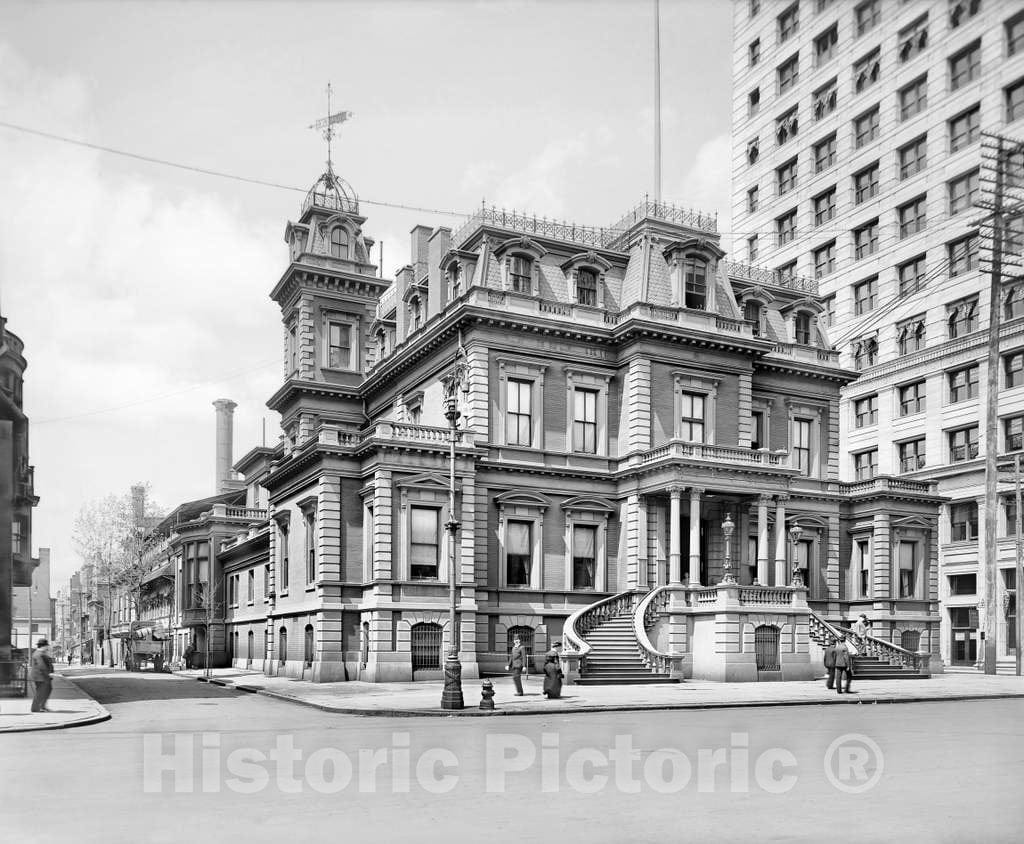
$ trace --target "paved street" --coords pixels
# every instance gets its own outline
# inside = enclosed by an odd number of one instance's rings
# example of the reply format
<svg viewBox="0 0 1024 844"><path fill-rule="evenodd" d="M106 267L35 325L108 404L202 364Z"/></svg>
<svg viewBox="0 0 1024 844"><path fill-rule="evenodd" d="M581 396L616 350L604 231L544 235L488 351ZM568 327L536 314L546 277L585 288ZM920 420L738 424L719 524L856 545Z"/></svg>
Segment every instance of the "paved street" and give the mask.
<svg viewBox="0 0 1024 844"><path fill-rule="evenodd" d="M327 713L290 703L168 675L131 675L99 669L74 672L78 683L111 711L111 721L75 729L6 735L0 783L7 807L5 839L31 841L279 841L300 836L305 840L352 840L374 834L391 841L475 841L820 840L834 834L879 840L964 841L1015 841L1024 813L1018 794L1024 753L1024 702L1018 699L886 706L800 707L674 712L561 714L493 719L368 718ZM876 742L877 752L862 738L847 739L831 755L830 778L823 763L830 744L848 733ZM166 771L158 771L161 747Z"/></svg>

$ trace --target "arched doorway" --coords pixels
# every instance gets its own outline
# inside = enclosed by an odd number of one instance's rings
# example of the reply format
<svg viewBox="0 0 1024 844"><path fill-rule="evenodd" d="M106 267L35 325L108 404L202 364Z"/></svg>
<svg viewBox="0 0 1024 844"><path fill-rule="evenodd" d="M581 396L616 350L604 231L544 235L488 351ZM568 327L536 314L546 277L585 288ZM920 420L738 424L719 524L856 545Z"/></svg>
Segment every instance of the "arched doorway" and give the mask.
<svg viewBox="0 0 1024 844"><path fill-rule="evenodd" d="M306 624L304 631L304 667L311 668L313 663L314 649L314 629L312 624Z"/></svg>
<svg viewBox="0 0 1024 844"><path fill-rule="evenodd" d="M287 628L282 626L279 631L279 661L282 666L287 662Z"/></svg>
<svg viewBox="0 0 1024 844"><path fill-rule="evenodd" d="M252 665L254 654L254 634L252 630L250 630L247 635L247 667Z"/></svg>
<svg viewBox="0 0 1024 844"><path fill-rule="evenodd" d="M754 638L756 667L760 680L763 674L778 675L781 671L780 648L780 629L773 625L758 625L754 631Z"/></svg>

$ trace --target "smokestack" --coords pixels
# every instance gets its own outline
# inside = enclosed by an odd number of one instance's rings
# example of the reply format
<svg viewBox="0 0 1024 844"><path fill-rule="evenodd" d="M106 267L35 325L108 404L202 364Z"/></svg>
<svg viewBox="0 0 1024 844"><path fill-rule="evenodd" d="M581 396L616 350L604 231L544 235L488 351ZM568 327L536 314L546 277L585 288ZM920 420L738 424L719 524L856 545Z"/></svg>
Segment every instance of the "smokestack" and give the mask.
<svg viewBox="0 0 1024 844"><path fill-rule="evenodd" d="M146 489L144 485L139 484L131 486L131 494L133 518L135 528L144 527Z"/></svg>
<svg viewBox="0 0 1024 844"><path fill-rule="evenodd" d="M216 494L231 491L233 456L233 411L238 405L229 399L218 399L212 403L216 410Z"/></svg>

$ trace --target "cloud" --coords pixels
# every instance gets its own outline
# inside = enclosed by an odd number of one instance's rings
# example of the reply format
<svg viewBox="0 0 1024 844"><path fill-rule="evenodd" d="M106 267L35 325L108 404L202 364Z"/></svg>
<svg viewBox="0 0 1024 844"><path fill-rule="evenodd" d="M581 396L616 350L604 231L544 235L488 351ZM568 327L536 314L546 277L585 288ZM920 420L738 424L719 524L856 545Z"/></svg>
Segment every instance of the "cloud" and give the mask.
<svg viewBox="0 0 1024 844"><path fill-rule="evenodd" d="M0 129L0 196L0 279L3 311L11 329L25 341L28 362L25 389L40 506L34 519L33 544L53 547L58 585L75 566L68 538L76 510L90 499L122 491L137 480L152 480L155 497L168 505L212 493L214 418L210 401L224 393L239 402L236 458L254 443L260 417L267 416L274 441L276 422L262 405L280 381L280 315L267 296L286 261L279 220L250 219L241 203L198 191L178 190L166 196L144 168L124 168L98 152ZM41 78L9 47L0 45L0 107L10 123L44 127L67 136L97 136L90 120L90 87L75 75Z"/></svg>
<svg viewBox="0 0 1024 844"><path fill-rule="evenodd" d="M698 149L689 167L682 175L670 180L665 195L668 200L684 206L699 209L705 212L718 214L718 230L723 233L722 240L723 248L730 250L731 231L731 139L729 134L721 134L703 143Z"/></svg>

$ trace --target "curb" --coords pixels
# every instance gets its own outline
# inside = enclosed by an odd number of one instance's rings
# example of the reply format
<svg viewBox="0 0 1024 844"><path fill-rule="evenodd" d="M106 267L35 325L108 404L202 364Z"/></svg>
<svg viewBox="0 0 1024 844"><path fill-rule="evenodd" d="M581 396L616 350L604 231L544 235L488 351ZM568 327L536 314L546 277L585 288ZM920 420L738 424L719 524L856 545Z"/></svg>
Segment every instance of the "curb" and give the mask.
<svg viewBox="0 0 1024 844"><path fill-rule="evenodd" d="M462 710L436 710L389 708L368 709L320 703L245 684L236 685L217 678L194 677L193 679L227 688L256 694L329 713L367 717L400 717L404 718L423 717L486 717L553 716L582 713L704 710L810 706L855 705L892 705L908 703L939 703L963 701L1015 699L1024 699L1024 693L994 694L964 694L935 697L924 696L902 697L883 696L875 697L861 697L859 693L851 693L854 699L832 700L784 700L698 703L690 702L647 704L587 704L571 708L520 710L482 710L468 707Z"/></svg>
<svg viewBox="0 0 1024 844"><path fill-rule="evenodd" d="M59 724L4 728L0 729L0 734L56 730L72 728L105 722L111 719L111 714L89 694L70 678L64 675L58 675L70 683L84 696L94 704L100 711L94 714L78 719Z"/></svg>

